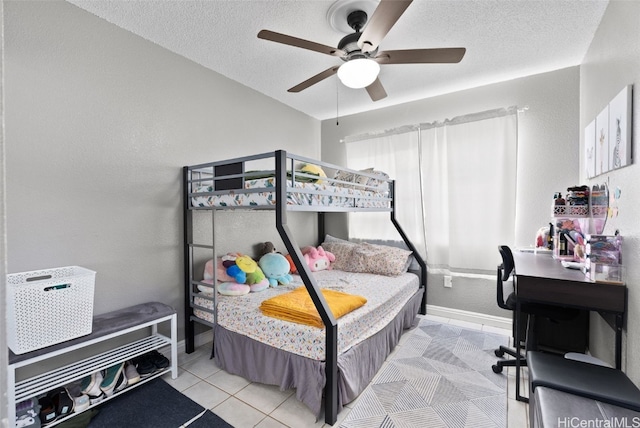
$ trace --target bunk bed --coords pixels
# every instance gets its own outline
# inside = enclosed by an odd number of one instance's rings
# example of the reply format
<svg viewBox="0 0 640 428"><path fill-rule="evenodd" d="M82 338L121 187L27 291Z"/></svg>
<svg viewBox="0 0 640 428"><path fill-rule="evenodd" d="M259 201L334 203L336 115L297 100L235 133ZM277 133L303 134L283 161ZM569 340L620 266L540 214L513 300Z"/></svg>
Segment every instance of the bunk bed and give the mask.
<svg viewBox="0 0 640 428"><path fill-rule="evenodd" d="M298 398L320 417L324 407L325 423L334 424L343 405L354 399L368 384L397 343L403 330L411 326L417 313L426 314L426 264L395 218L394 181L374 170L357 171L280 151L183 167L183 202L185 282L185 331L186 353L194 351L195 323L210 326L214 331L213 353L219 366L229 372L257 382L277 385L283 388L295 387ZM298 277L290 286L305 285L325 328L302 326L272 318L262 327L254 317L244 322L237 316L241 311L257 313L262 293L243 296L243 300L218 295L211 286L216 284L215 266L213 280L208 282L203 279L194 255L196 249L210 250L213 261L217 260L215 237L215 212L221 210L275 210L275 226L297 269ZM305 211L318 213L318 244L323 242L325 212L390 212L390 220L398 232L418 267L412 271L393 277L364 273L355 274L336 270L311 273L287 223L287 211ZM337 282L346 283L357 292L368 293L369 319L351 313L337 320L330 309L321 289ZM196 244L193 214L198 211L211 212L211 244ZM266 331L295 329L291 335L306 338L295 350L286 343L269 342L263 337ZM239 324L250 324L254 330L262 333L252 335L248 329L235 328ZM257 360L268 361L269 370L257 370ZM287 287L269 288L270 295L284 292ZM385 303L394 309L389 313L378 310ZM358 328L369 331L361 337L355 332ZM306 170L300 165L312 165L316 169ZM263 167L257 170L248 168L256 164ZM280 340L287 335L277 333ZM370 284L379 284L378 291ZM395 288L402 291L386 293Z"/></svg>

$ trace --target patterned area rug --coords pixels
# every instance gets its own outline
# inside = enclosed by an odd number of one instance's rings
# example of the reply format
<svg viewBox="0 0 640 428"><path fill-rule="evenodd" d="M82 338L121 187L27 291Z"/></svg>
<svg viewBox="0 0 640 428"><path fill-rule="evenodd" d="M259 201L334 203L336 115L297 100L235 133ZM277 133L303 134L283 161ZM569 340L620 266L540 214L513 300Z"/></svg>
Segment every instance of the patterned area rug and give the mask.
<svg viewBox="0 0 640 428"><path fill-rule="evenodd" d="M491 367L496 361L494 349L509 342L507 336L459 327L422 318L418 326L405 337L394 355L390 357L371 383L360 396L342 424L342 428L405 428L413 427L420 428L507 427L507 375L493 373Z"/></svg>

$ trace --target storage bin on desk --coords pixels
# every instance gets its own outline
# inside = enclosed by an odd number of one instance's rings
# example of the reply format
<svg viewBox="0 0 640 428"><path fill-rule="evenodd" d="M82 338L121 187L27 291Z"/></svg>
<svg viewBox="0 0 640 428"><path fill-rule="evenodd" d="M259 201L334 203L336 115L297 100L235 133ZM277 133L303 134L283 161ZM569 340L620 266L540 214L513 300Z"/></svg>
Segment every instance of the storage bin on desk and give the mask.
<svg viewBox="0 0 640 428"><path fill-rule="evenodd" d="M554 205L553 208L553 217L572 217L570 218L576 217L576 218L589 216L589 205Z"/></svg>
<svg viewBox="0 0 640 428"><path fill-rule="evenodd" d="M587 277L593 281L624 284L625 278L625 270L622 264L622 255L621 251L622 245L622 237L618 235L586 235L586 258L584 267L584 271Z"/></svg>
<svg viewBox="0 0 640 428"><path fill-rule="evenodd" d="M593 282L598 282L623 285L625 284L625 270L624 265L592 262L587 259L584 270L585 272L585 276Z"/></svg>
<svg viewBox="0 0 640 428"><path fill-rule="evenodd" d="M553 257L562 260L580 260L584 256L583 251L583 247L584 235L589 232L589 205L555 205L553 208L553 229L554 233L553 238Z"/></svg>
<svg viewBox="0 0 640 428"><path fill-rule="evenodd" d="M10 349L16 354L21 354L49 346L91 333L93 320L93 303L95 279L96 272L77 266L64 267L17 273L7 275L7 342Z"/></svg>

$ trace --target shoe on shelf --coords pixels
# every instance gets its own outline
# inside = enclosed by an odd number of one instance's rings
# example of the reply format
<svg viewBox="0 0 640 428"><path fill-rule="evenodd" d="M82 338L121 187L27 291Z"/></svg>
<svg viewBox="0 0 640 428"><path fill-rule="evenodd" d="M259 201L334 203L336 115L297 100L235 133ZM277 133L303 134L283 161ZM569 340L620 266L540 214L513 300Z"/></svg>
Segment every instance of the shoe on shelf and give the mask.
<svg viewBox="0 0 640 428"><path fill-rule="evenodd" d="M78 380L80 381L75 381L66 385L65 386L68 394L74 402L73 408L73 412L80 413L87 409L90 405L90 400L89 396L83 393L81 386L82 380Z"/></svg>
<svg viewBox="0 0 640 428"><path fill-rule="evenodd" d="M80 382L80 390L82 394L88 395L90 399L94 400L102 395L102 390L101 392L100 386L103 380L103 375L101 371L99 371L83 378ZM93 404L93 400L91 403Z"/></svg>
<svg viewBox="0 0 640 428"><path fill-rule="evenodd" d="M73 411L74 404L74 400L70 397L67 391L64 387L59 387L52 390L47 393L47 397L50 398L54 406L55 406L56 418L64 417Z"/></svg>
<svg viewBox="0 0 640 428"><path fill-rule="evenodd" d="M128 380L124 369L124 365L123 364L123 369L120 374L114 388L113 393L117 393L121 391L127 387L128 385Z"/></svg>
<svg viewBox="0 0 640 428"><path fill-rule="evenodd" d="M130 361L129 361L125 363L125 374L127 381L127 385L132 385L140 381L140 375L137 371L135 365Z"/></svg>
<svg viewBox="0 0 640 428"><path fill-rule="evenodd" d="M82 394L77 396L73 396L72 398L74 402L74 412L76 413L80 413L86 410L90 405L90 400L89 396L85 394Z"/></svg>
<svg viewBox="0 0 640 428"><path fill-rule="evenodd" d="M146 357L146 353L133 359L132 362L137 372L142 379L150 375L155 372L156 368L154 364Z"/></svg>
<svg viewBox="0 0 640 428"><path fill-rule="evenodd" d="M53 422L57 417L56 408L51 398L46 395L40 397L38 401L40 406L39 418L42 424L45 425Z"/></svg>
<svg viewBox="0 0 640 428"><path fill-rule="evenodd" d="M146 354L154 366L158 369L162 369L167 368L170 364L170 362L163 354L156 350L153 350Z"/></svg>
<svg viewBox="0 0 640 428"><path fill-rule="evenodd" d="M100 385L100 388L105 395L109 397L113 394L116 387L120 380L121 383L120 375L124 376L123 371L124 367L124 363L119 363L106 369L103 381ZM126 378L125 383L126 385Z"/></svg>
<svg viewBox="0 0 640 428"><path fill-rule="evenodd" d="M89 400L91 406L92 405L99 403L105 399L106 397L106 395L102 392L97 396L89 396Z"/></svg>

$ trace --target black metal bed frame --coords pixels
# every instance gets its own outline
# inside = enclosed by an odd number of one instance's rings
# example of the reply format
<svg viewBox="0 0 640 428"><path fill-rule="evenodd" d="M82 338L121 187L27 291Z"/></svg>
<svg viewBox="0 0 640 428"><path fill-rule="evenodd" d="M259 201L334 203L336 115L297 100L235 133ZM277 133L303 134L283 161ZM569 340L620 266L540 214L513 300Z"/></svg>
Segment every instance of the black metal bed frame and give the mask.
<svg viewBox="0 0 640 428"><path fill-rule="evenodd" d="M183 171L183 213L185 288L185 333L186 353L194 352L195 321L213 327L216 323L209 323L194 316L192 303L193 285L204 283L193 280L193 248L210 248L215 262L215 237L212 246L193 244L191 213L193 209L190 200L193 194L191 184L193 180L190 172L207 166L244 165L244 161L271 157L275 157L275 169L276 185L274 190L276 197L275 207L233 207L239 209L275 209L275 218L276 228L300 275L326 328L325 362L326 380L324 395L325 422L332 425L336 422L338 405L338 354L337 349L338 325L307 264L303 262L304 258L287 224L287 211L296 208L287 205L287 160L309 162L362 175L368 175L361 172L290 154L281 150L260 155L192 166L184 166ZM395 215L396 210L394 198L394 180L389 181L390 206L386 208L371 209L345 208L314 206L303 211L317 212L318 216L318 225L319 243L324 237L324 212L383 211L389 211L392 223L413 255L420 267L420 287L423 291L420 313L426 315L426 291L427 271L426 264L398 222ZM230 182L242 183L247 175L242 167L242 172L229 174L227 170L223 178L213 177L206 181L226 180ZM215 305L215 290L212 299L214 303L214 317L216 316ZM205 209L213 211L224 208L210 207ZM213 191L208 194L220 194L226 191ZM212 227L215 222L212 215Z"/></svg>

